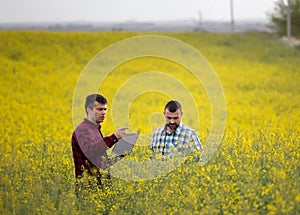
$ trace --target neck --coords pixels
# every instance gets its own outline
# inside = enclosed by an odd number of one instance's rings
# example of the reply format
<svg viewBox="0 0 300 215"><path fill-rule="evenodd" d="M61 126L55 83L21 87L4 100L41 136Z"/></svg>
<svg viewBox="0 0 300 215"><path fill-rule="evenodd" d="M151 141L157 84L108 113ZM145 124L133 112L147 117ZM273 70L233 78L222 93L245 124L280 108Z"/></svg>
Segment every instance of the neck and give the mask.
<svg viewBox="0 0 300 215"><path fill-rule="evenodd" d="M87 119L96 125L98 125L98 124L91 116L87 116Z"/></svg>
<svg viewBox="0 0 300 215"><path fill-rule="evenodd" d="M166 132L170 134L171 133L172 133L177 129L172 130L174 129L172 129L168 126L166 126ZM176 126L176 128L177 128L177 127Z"/></svg>
<svg viewBox="0 0 300 215"><path fill-rule="evenodd" d="M171 133L175 131L171 129L167 126L166 132L169 133Z"/></svg>

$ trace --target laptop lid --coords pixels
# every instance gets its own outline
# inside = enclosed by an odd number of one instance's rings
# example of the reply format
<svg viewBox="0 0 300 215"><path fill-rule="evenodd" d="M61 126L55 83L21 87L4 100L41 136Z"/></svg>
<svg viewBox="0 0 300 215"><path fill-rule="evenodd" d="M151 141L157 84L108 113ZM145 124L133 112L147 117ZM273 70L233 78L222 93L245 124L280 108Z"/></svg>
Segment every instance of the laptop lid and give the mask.
<svg viewBox="0 0 300 215"><path fill-rule="evenodd" d="M112 151L112 155L113 154L117 156L128 155L132 152L131 151L135 144L139 134L137 133L131 133L123 136L115 145Z"/></svg>

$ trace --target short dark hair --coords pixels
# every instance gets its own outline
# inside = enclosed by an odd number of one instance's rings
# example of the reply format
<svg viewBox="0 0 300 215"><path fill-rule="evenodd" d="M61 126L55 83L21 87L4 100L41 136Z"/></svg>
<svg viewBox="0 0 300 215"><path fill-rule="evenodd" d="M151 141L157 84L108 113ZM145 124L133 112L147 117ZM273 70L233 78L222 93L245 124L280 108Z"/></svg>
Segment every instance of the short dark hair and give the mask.
<svg viewBox="0 0 300 215"><path fill-rule="evenodd" d="M107 104L107 101L105 97L99 94L90 94L92 95L88 95L86 98L85 105L85 110L87 114L87 108L93 109L94 105L94 102L97 101L99 103L103 104Z"/></svg>
<svg viewBox="0 0 300 215"><path fill-rule="evenodd" d="M164 111L167 109L171 112L173 113L177 111L179 109L181 111L182 111L181 106L181 104L177 101L172 100L168 102L165 107Z"/></svg>

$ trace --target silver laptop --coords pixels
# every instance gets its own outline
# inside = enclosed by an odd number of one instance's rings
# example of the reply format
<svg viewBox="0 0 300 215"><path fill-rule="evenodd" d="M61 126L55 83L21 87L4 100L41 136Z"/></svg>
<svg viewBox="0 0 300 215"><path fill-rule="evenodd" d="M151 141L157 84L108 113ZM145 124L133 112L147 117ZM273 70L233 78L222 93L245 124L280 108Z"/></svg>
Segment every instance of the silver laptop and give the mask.
<svg viewBox="0 0 300 215"><path fill-rule="evenodd" d="M123 136L115 145L112 151L112 154L118 156L122 156L129 155L131 153L132 149L134 146L139 135L138 133L131 133Z"/></svg>

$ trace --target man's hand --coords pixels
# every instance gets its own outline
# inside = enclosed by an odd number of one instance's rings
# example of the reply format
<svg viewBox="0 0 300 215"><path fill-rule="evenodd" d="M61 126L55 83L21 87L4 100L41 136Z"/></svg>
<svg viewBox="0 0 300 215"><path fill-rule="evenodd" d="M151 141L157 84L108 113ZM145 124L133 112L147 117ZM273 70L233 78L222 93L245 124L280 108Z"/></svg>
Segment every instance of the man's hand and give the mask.
<svg viewBox="0 0 300 215"><path fill-rule="evenodd" d="M119 139L125 135L126 133L126 129L128 129L128 126L123 127L119 128L114 132L116 133L114 133L117 138Z"/></svg>

